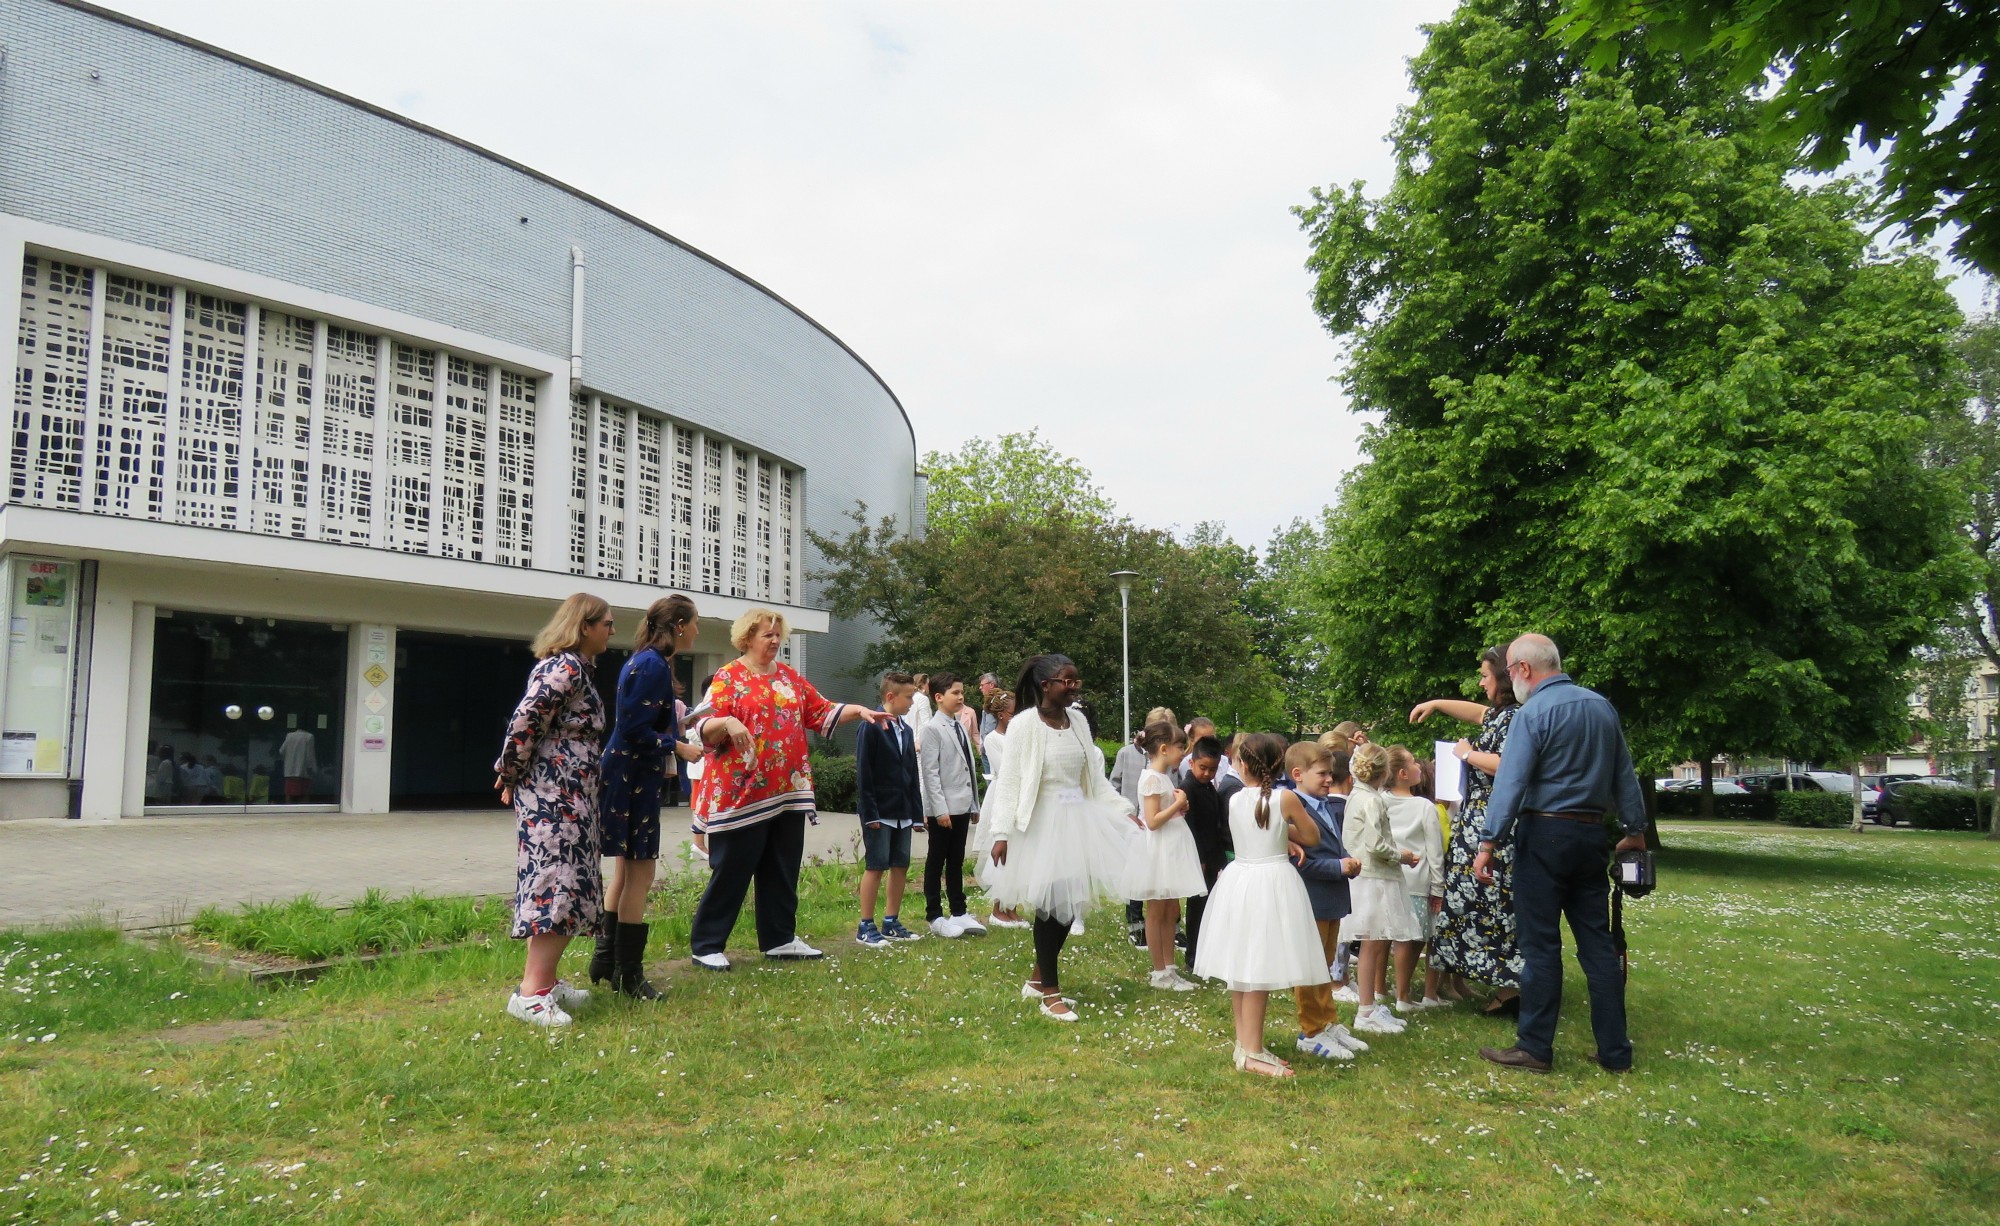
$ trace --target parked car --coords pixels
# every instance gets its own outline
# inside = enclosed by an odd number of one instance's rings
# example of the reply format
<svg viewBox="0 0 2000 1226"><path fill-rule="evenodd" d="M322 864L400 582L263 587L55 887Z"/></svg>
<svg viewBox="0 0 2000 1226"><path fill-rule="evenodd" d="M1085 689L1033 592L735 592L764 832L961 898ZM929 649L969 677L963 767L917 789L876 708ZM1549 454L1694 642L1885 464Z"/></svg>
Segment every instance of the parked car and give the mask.
<svg viewBox="0 0 2000 1226"><path fill-rule="evenodd" d="M1881 824L1884 820L1880 808L1884 784L1922 778L1926 777L1912 773L1863 774L1863 806L1864 820Z"/></svg>
<svg viewBox="0 0 2000 1226"><path fill-rule="evenodd" d="M1757 793L1780 791L1815 791L1833 793L1852 793L1854 776L1838 772L1809 771L1786 774L1770 774L1744 777L1741 781L1746 790Z"/></svg>
<svg viewBox="0 0 2000 1226"><path fill-rule="evenodd" d="M1890 825L1909 820L1906 802L1899 803L1900 798L1906 795L1910 789L1941 789L1969 793L1975 790L1969 785L1947 777L1932 776L1906 779L1887 783L1881 790L1882 796L1879 806L1881 813L1880 823Z"/></svg>

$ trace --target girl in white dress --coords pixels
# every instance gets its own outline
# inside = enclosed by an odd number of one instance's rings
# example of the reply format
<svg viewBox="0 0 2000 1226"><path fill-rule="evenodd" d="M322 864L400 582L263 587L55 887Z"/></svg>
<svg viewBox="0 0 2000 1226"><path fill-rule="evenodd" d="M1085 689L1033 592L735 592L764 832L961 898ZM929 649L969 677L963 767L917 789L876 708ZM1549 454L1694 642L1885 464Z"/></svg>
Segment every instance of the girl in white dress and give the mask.
<svg viewBox="0 0 2000 1226"><path fill-rule="evenodd" d="M1274 1077L1292 1077L1290 1065L1264 1048L1264 1027L1269 991L1329 982L1328 969L1307 891L1288 855L1288 841L1306 847L1318 845L1318 827L1294 792L1274 788L1288 747L1284 737L1257 733L1238 746L1237 766L1246 786L1229 799L1229 825L1237 857L1222 871L1206 904L1194 970L1197 975L1225 980L1231 992L1235 1024L1234 1064L1239 1070Z"/></svg>
<svg viewBox="0 0 2000 1226"><path fill-rule="evenodd" d="M1381 790L1390 783L1390 753L1379 744L1356 744L1349 764L1353 785L1345 811L1342 842L1349 854L1361 860L1360 874L1350 882L1351 910L1341 927L1341 942L1360 941L1361 951L1355 978L1359 1004L1354 1031L1392 1035L1404 1031L1406 1024L1375 998L1391 942L1419 940L1421 935L1406 894L1400 866L1420 863L1416 852L1400 850L1394 840L1388 800Z"/></svg>
<svg viewBox="0 0 2000 1226"><path fill-rule="evenodd" d="M1185 732L1169 720L1147 724L1136 742L1148 759L1137 783L1141 819L1148 833L1134 863L1126 897L1143 902L1147 947L1153 965L1149 983L1155 989L1183 992L1195 991L1195 984L1180 976L1173 964L1175 948L1174 935L1180 916L1180 899L1206 894L1207 886L1193 834L1185 818L1188 805L1187 795L1175 786L1170 777L1187 751Z"/></svg>
<svg viewBox="0 0 2000 1226"><path fill-rule="evenodd" d="M987 799L982 820L992 822L989 847L979 873L979 881L997 907L1032 912L1036 964L1022 991L1023 999L1038 1000L1042 1015L1061 1022L1076 1022L1073 1002L1060 994L1057 961L1072 924L1101 899L1121 896L1129 866L1143 834L1130 805L1107 783L1103 761L1082 711L1070 707L1082 684L1075 665L1065 656L1050 653L1029 660L1015 688L1017 714L1009 728L999 773Z"/></svg>

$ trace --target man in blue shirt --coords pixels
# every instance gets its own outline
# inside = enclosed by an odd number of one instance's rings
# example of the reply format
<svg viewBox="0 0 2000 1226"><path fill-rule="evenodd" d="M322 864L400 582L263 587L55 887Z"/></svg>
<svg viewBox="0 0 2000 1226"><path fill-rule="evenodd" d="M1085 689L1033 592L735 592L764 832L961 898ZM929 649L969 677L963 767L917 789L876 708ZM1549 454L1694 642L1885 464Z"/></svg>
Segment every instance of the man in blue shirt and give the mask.
<svg viewBox="0 0 2000 1226"><path fill-rule="evenodd" d="M1615 850L1644 848L1646 821L1643 799L1617 712L1604 697L1574 683L1563 670L1556 644L1543 634L1519 636L1507 649L1507 675L1522 705L1513 719L1486 811L1485 825L1472 873L1483 885L1492 883L1493 849L1511 837L1518 841L1512 888L1523 967L1516 1045L1507 1049L1481 1048L1480 1056L1496 1064L1538 1072L1550 1072L1562 990L1560 919L1567 917L1587 981L1597 1050L1589 1059L1609 1071L1623 1072L1632 1066L1632 1049L1627 1032L1623 977L1609 927L1609 859L1604 819L1614 814L1625 833Z"/></svg>

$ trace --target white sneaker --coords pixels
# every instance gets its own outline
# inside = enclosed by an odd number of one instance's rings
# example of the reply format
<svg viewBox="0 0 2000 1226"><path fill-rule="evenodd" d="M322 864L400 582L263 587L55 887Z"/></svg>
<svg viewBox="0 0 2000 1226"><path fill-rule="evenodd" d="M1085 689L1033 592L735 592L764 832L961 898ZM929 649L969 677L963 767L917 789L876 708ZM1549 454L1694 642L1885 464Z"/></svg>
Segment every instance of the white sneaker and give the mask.
<svg viewBox="0 0 2000 1226"><path fill-rule="evenodd" d="M1320 1035L1299 1036L1296 1042L1297 1049L1302 1053L1327 1059L1350 1061L1354 1059L1354 1052L1339 1044L1326 1040L1323 1031Z"/></svg>
<svg viewBox="0 0 2000 1226"><path fill-rule="evenodd" d="M1418 1003L1418 1009L1427 1010L1447 1009L1451 1007L1452 1002L1437 997L1427 996Z"/></svg>
<svg viewBox="0 0 2000 1226"><path fill-rule="evenodd" d="M952 917L954 922L959 928L961 935L987 935L987 929L972 914L968 913Z"/></svg>
<svg viewBox="0 0 2000 1226"><path fill-rule="evenodd" d="M1172 967L1152 972L1149 976L1149 983L1152 988L1176 992L1191 992L1196 990L1196 986L1180 977Z"/></svg>
<svg viewBox="0 0 2000 1226"><path fill-rule="evenodd" d="M1359 1004L1358 990L1350 983L1345 983L1332 992L1331 997L1334 1001L1351 1004Z"/></svg>
<svg viewBox="0 0 2000 1226"><path fill-rule="evenodd" d="M1072 922L1070 926L1070 934L1073 936L1080 936L1084 934L1085 929L1083 916L1079 915Z"/></svg>
<svg viewBox="0 0 2000 1226"><path fill-rule="evenodd" d="M1321 1037L1340 1045L1355 1053L1366 1052L1370 1046L1356 1037L1344 1026L1337 1023L1321 1032Z"/></svg>
<svg viewBox="0 0 2000 1226"><path fill-rule="evenodd" d="M1386 1007L1378 1005L1362 1010L1358 1016L1353 1028L1355 1032L1373 1034L1394 1035L1402 1033L1404 1025L1390 1014Z"/></svg>
<svg viewBox="0 0 2000 1226"><path fill-rule="evenodd" d="M556 1028L570 1025L574 1019L555 1002L552 991L531 996L524 996L516 992L511 994L506 1010L508 1014L535 1026L546 1028Z"/></svg>
<svg viewBox="0 0 2000 1226"><path fill-rule="evenodd" d="M1425 1007L1414 1001L1398 998L1394 1004L1395 1012L1399 1014L1409 1014L1421 1011Z"/></svg>
<svg viewBox="0 0 2000 1226"><path fill-rule="evenodd" d="M782 960L803 960L818 959L824 956L823 952L809 945L801 939L795 937L792 941L776 948L764 951L764 956L769 959Z"/></svg>
<svg viewBox="0 0 2000 1226"><path fill-rule="evenodd" d="M588 990L577 988L560 978L555 981L550 993L556 1004L566 1010L578 1008L590 1001L591 994Z"/></svg>
<svg viewBox="0 0 2000 1226"><path fill-rule="evenodd" d="M692 960L696 965L708 970L725 972L732 970L732 966L726 955L719 953L693 955Z"/></svg>
<svg viewBox="0 0 2000 1226"><path fill-rule="evenodd" d="M942 916L930 921L929 929L932 934L942 938L951 939L959 937L964 934L961 928L952 918Z"/></svg>

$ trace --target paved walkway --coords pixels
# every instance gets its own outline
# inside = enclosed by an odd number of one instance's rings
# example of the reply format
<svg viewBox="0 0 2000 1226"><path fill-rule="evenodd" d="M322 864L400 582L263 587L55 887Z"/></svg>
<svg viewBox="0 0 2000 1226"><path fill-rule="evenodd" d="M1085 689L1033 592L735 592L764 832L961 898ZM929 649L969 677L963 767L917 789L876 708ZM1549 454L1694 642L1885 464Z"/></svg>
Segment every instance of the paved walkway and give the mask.
<svg viewBox="0 0 2000 1226"><path fill-rule="evenodd" d="M508 811L496 810L358 815L322 814L137 818L103 823L56 820L0 821L0 929L56 925L76 919L97 919L130 929L182 922L204 906L286 899L308 892L330 905L353 901L373 886L392 894L511 894L515 869L514 822ZM823 814L819 826L807 828L806 854L848 858L858 826L850 815ZM662 859L676 864L687 838L684 809L669 814Z"/></svg>

